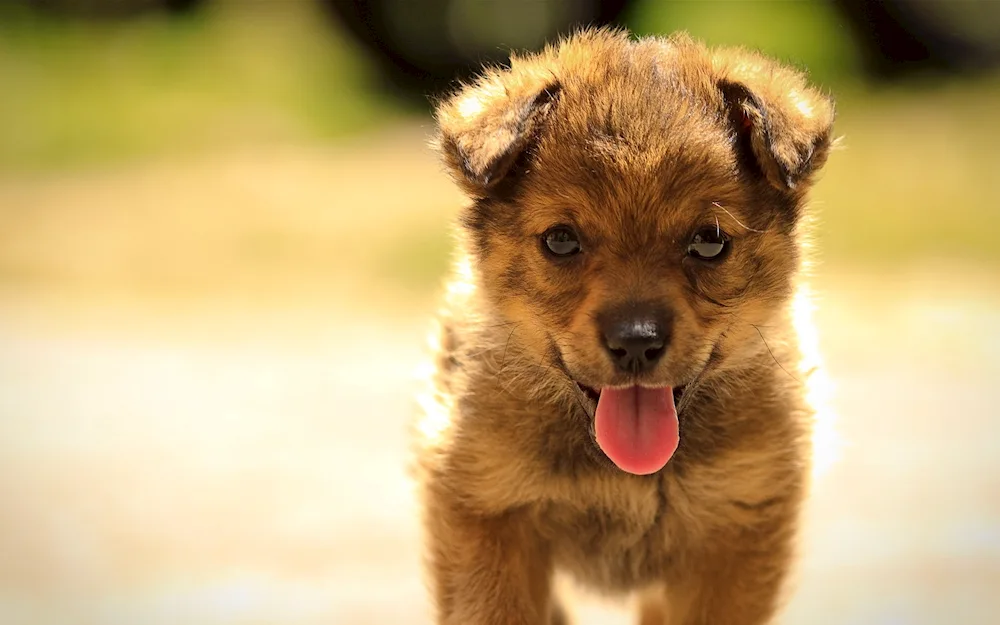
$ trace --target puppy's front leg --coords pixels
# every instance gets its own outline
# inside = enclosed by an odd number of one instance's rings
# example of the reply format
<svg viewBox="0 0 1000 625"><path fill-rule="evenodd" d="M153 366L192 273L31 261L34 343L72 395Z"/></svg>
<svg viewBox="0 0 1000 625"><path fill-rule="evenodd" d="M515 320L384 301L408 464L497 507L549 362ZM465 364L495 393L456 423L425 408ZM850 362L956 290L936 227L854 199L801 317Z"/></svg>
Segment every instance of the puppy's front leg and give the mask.
<svg viewBox="0 0 1000 625"><path fill-rule="evenodd" d="M724 543L707 552L692 556L688 570L675 572L666 583L666 592L657 596L647 595L641 604L639 622L643 625L765 625L772 623L778 608L781 592L791 561L791 527L783 526L766 531L742 536L736 543Z"/></svg>
<svg viewBox="0 0 1000 625"><path fill-rule="evenodd" d="M551 559L545 544L536 536L525 515L518 512L509 512L498 516L486 517L462 510L454 505L436 505L431 508L427 518L430 574L436 601L438 625L548 625L551 611L550 602L552 570Z"/></svg>

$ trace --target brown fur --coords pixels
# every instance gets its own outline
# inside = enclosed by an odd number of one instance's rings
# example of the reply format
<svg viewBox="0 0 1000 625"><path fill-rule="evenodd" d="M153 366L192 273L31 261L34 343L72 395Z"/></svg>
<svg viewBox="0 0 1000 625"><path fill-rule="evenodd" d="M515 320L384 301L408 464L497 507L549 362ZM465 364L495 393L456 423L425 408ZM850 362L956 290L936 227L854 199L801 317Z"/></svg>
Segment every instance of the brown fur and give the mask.
<svg viewBox="0 0 1000 625"><path fill-rule="evenodd" d="M624 32L584 31L534 56L515 58L510 69L492 70L439 106L440 148L446 163L473 202L463 213L458 261L441 321L434 390L420 429L418 462L431 587L441 625L542 625L567 619L552 594L552 571L560 568L597 591L615 594L642 591L642 624L757 625L773 618L792 557L798 517L808 478L810 413L794 366L798 351L788 312L800 262L804 195L829 148L833 105L793 71L752 52L708 49L686 37L632 41ZM670 309L674 330L665 358L643 381L685 388L678 402L681 445L666 467L654 475L638 476L619 471L593 441L593 404L575 383L597 388L635 382L612 369L594 324L604 310L642 300ZM730 255L712 266L686 256L686 245L695 229L716 224L733 237ZM586 251L565 263L541 253L540 235L555 224L574 224Z"/></svg>

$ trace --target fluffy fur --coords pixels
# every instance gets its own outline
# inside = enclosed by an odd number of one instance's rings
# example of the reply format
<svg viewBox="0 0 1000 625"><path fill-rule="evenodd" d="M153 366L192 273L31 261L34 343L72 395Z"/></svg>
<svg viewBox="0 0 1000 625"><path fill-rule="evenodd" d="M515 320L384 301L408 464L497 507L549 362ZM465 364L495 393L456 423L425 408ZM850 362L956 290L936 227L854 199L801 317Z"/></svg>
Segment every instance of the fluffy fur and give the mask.
<svg viewBox="0 0 1000 625"><path fill-rule="evenodd" d="M732 49L711 50L684 36L634 40L621 31L583 31L535 55L514 58L510 68L490 70L438 106L439 148L447 167L473 202L462 213L457 263L440 320L433 389L418 429L418 463L429 578L440 625L540 625L567 621L552 588L557 568L603 594L641 593L643 625L759 625L773 618L793 555L798 515L808 482L810 421L789 307L798 279L805 194L828 152L833 113L831 100L806 84L801 74L754 53ZM649 476L630 475L617 469L594 444L594 400L581 390L636 382L613 368L594 324L604 310L641 301L670 309L673 333L663 361L641 381L679 387L680 447L664 469ZM731 236L730 253L720 263L704 263L685 254L693 232L710 225ZM565 263L543 254L540 236L555 224L573 224L585 251Z"/></svg>

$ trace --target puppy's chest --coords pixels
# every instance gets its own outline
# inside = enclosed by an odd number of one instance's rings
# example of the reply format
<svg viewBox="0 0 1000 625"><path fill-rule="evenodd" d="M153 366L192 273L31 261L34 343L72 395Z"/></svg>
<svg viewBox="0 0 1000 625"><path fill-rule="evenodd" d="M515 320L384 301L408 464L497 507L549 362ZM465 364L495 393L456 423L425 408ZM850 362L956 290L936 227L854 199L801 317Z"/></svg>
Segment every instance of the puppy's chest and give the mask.
<svg viewBox="0 0 1000 625"><path fill-rule="evenodd" d="M540 531L552 547L557 566L572 574L581 582L610 590L625 591L655 581L669 564L677 541L676 531L677 515L671 508L665 494L666 488L661 480L637 489L628 489L615 505L596 501L577 504L550 503L539 508L537 520Z"/></svg>

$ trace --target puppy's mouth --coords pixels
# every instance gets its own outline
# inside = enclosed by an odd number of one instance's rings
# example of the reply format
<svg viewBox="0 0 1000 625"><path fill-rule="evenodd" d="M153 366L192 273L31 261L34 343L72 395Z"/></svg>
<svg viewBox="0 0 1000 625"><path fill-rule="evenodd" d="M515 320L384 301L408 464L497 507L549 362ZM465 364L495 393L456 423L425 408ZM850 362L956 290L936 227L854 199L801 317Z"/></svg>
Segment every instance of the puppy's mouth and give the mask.
<svg viewBox="0 0 1000 625"><path fill-rule="evenodd" d="M655 473L662 469L673 455L679 444L679 424L677 416L676 404L683 390L667 386L655 387L638 386L594 388L576 382L588 405L588 412L592 412L595 436L598 447L611 461L623 471L638 475L645 475Z"/></svg>
<svg viewBox="0 0 1000 625"><path fill-rule="evenodd" d="M587 408L592 417L599 402L601 394L601 390L590 387L576 381L577 386L587 400L589 400ZM676 405L680 404L680 400L684 392L686 385L673 387L672 391L673 395L673 399Z"/></svg>
<svg viewBox="0 0 1000 625"><path fill-rule="evenodd" d="M600 398L600 390L584 385L576 381L577 386L583 394L592 404L587 407L592 409L591 412L595 409Z"/></svg>

